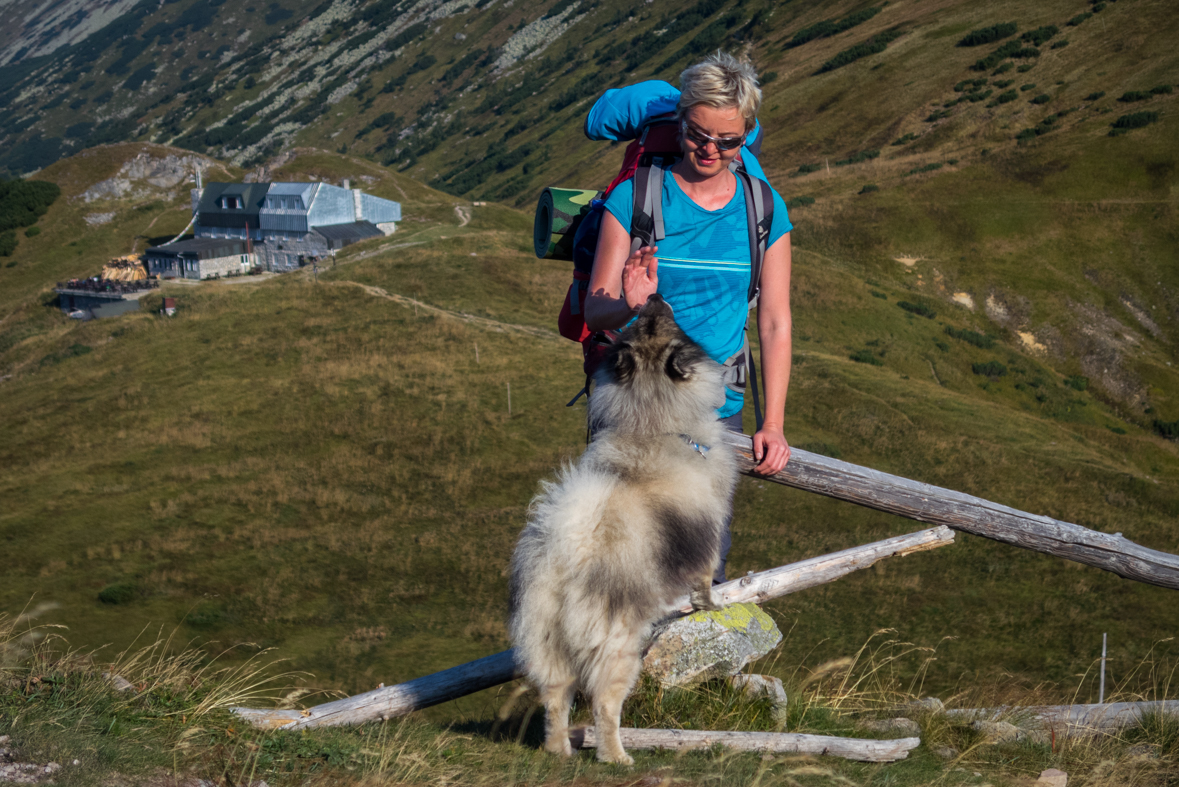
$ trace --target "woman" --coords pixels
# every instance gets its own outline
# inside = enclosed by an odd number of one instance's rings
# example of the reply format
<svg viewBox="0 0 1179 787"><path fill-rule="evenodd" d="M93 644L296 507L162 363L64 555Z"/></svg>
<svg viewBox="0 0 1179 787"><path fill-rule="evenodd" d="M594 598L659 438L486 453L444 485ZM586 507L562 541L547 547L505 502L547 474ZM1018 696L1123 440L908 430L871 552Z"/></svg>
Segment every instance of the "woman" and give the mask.
<svg viewBox="0 0 1179 787"><path fill-rule="evenodd" d="M634 187L629 181L616 187L606 202L585 310L585 322L591 330L616 330L627 324L652 294L658 291L673 308L680 327L719 364L742 349L750 274L750 253L744 191L729 168L747 135L755 128L761 97L753 67L721 51L681 73L681 95L676 109L683 155L669 170L663 181L663 212L667 235L658 247L643 247L631 254L630 229ZM790 223L785 204L775 190L773 220L763 264L757 314L766 405L766 419L752 440L759 474L773 474L785 467L791 451L783 433L784 411L791 365L791 316L789 298L791 258ZM724 402L717 414L733 431L741 431L742 395L726 388ZM730 538L726 527L717 579L722 582Z"/></svg>

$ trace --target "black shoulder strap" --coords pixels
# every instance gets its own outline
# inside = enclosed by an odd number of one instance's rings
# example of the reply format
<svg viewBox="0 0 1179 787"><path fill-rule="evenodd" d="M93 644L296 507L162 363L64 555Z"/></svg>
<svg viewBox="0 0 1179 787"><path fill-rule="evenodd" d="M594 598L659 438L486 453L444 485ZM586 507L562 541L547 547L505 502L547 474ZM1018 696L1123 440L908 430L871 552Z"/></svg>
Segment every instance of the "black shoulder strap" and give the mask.
<svg viewBox="0 0 1179 787"><path fill-rule="evenodd" d="M733 170L744 189L750 245L751 275L748 296L748 306L750 310L756 306L760 289L760 280L768 238L772 225L774 208L772 192L767 182L752 176L742 167L734 166ZM761 430L763 423L763 417L760 404L756 368L748 342L748 326L746 325L744 356L749 368L748 382L753 394L756 430Z"/></svg>
<svg viewBox="0 0 1179 787"><path fill-rule="evenodd" d="M748 299L749 309L756 307L760 286L760 279L768 237L772 225L774 208L772 191L766 182L752 176L743 168L734 168L734 173L744 188L751 257L751 275Z"/></svg>

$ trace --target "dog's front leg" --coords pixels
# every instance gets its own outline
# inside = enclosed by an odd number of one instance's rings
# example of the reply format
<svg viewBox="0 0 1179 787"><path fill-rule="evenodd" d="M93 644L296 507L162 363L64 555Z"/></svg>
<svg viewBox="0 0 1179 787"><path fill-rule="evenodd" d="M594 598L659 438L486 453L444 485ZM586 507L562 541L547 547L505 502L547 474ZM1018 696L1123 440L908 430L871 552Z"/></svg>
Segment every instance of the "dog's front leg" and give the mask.
<svg viewBox="0 0 1179 787"><path fill-rule="evenodd" d="M571 679L568 683L546 686L541 697L546 712L545 721L546 730L545 751L562 756L571 756L573 752L569 738L568 725L572 702L575 692L575 684Z"/></svg>
<svg viewBox="0 0 1179 787"><path fill-rule="evenodd" d="M712 591L712 574L710 573L704 577L694 590L690 592L690 602L694 611L714 611L723 608L714 601Z"/></svg>

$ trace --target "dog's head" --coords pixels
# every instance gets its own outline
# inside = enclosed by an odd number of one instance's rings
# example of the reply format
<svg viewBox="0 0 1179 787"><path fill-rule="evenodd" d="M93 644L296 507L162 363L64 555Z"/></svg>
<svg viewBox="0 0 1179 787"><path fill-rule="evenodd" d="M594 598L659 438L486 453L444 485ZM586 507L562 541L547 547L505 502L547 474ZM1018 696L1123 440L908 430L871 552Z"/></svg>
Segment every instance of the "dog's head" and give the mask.
<svg viewBox="0 0 1179 787"><path fill-rule="evenodd" d="M715 419L714 410L724 401L720 366L710 359L702 349L683 332L675 321L672 309L657 293L650 297L635 320L628 326L608 352L595 377L597 386L590 403L590 418L598 428L618 426L648 433L656 433L680 430L701 418Z"/></svg>

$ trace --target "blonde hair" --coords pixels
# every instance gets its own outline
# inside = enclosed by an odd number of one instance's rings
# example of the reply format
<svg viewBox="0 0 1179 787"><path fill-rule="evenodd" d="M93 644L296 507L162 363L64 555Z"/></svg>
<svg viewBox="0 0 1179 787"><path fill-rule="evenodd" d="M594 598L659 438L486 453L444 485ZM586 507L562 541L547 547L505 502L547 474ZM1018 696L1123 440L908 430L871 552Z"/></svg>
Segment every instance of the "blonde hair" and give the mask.
<svg viewBox="0 0 1179 787"><path fill-rule="evenodd" d="M677 109L677 117L681 117L691 107L701 105L717 108L736 107L745 120L746 132L754 127L762 96L755 69L748 60L740 60L728 53L719 50L701 62L687 68L680 75L681 95Z"/></svg>

